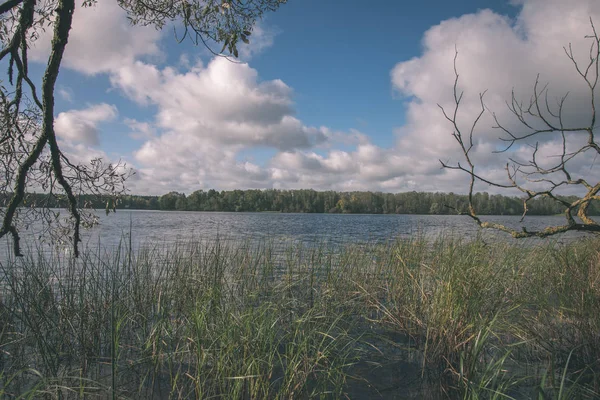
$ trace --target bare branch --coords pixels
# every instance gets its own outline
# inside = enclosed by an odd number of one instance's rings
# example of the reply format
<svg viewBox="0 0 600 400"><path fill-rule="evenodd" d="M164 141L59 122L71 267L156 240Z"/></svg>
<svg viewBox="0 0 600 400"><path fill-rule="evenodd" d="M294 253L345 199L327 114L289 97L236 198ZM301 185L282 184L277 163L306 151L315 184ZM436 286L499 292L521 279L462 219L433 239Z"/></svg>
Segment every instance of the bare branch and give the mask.
<svg viewBox="0 0 600 400"><path fill-rule="evenodd" d="M509 156L512 167L506 163L507 183L492 181L481 176L471 159L470 152L473 147L473 135L485 109L483 100L485 92L479 95L482 111L472 122L467 145L457 121L463 93L457 96L459 76L456 66L457 52L454 58L454 68L455 76L454 89L455 107L451 116L440 106L444 116L451 124L454 130L452 134L460 147L468 167L463 167L460 162L452 166L440 161L443 168L459 170L469 175L470 181L468 190L469 210L468 214L481 228L491 228L506 232L516 238L533 237L545 237L569 231L600 232L600 225L588 215L591 202L599 200L600 182L594 184L584 177L577 176L568 168L572 163L590 149L600 155L600 147L595 141L596 106L595 101L595 90L598 84L600 67L600 40L593 23L590 19L593 34L585 37L592 40L589 51L589 58L583 66L574 56L572 46L564 47L565 54L571 61L577 74L586 83L590 97L590 116L589 125L567 125L565 117L565 108L568 98L568 93L559 98L555 107L551 106L549 99L549 84L541 85L539 73L535 79L529 104L525 105L517 99L513 88L510 101L506 103L509 111L524 130L517 133L501 122L496 114L491 112L495 124L492 128L500 130L505 136L499 139L507 144L505 148L494 153L504 153L511 150L519 143L531 147L531 159L525 162ZM516 189L522 192L524 210L521 220L527 215L529 201L542 197L547 198L563 206L566 220L565 225L553 226L536 231L530 231L525 228L517 230L496 223L482 221L477 215L473 202L473 193L475 182L481 182L500 189ZM560 142L560 150L558 154L541 156L538 141L544 138L549 139L556 136ZM580 188L586 193L575 199L568 200L560 195L559 190L566 187ZM573 150L570 149L570 141L576 134L587 134L587 143ZM558 160L548 166L547 160L554 159ZM534 145L529 144L532 139L537 139ZM577 223L575 216L581 221ZM540 185L545 188L540 190Z"/></svg>

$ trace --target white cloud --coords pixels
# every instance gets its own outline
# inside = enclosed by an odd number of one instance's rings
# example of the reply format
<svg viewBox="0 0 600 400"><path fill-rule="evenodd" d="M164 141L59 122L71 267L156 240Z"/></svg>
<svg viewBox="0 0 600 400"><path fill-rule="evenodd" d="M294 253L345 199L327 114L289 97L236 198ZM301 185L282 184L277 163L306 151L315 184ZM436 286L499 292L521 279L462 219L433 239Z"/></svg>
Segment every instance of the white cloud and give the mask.
<svg viewBox="0 0 600 400"><path fill-rule="evenodd" d="M125 118L124 123L133 131L130 135L133 139L142 140L148 140L152 139L156 137L156 132L154 128L150 123L146 122L142 122L129 118Z"/></svg>
<svg viewBox="0 0 600 400"><path fill-rule="evenodd" d="M110 163L111 161L110 157L103 151L97 148L89 146L84 143L80 143L68 141L62 141L60 144L62 150L72 164L77 165L84 165L89 166L92 159L101 159L105 162Z"/></svg>
<svg viewBox="0 0 600 400"><path fill-rule="evenodd" d="M175 190L188 193L201 188L236 188L263 187L268 178L268 173L258 165L248 162L241 162L236 159L236 155L242 146L226 147L195 136L189 136L182 132L168 132L157 138L146 142L135 154L140 179L131 189L138 192L158 194L163 194L171 190Z"/></svg>
<svg viewBox="0 0 600 400"><path fill-rule="evenodd" d="M111 76L111 80L116 87L123 89L128 96L141 103L149 101L157 104L162 108L159 117L165 126L169 124L169 119L182 117L188 120L220 120L236 122L274 123L292 112L291 89L280 80L258 82L258 73L246 64L235 64L223 58L215 58L205 68L200 62L185 73L179 73L170 67L160 71L156 66L140 62L120 68L117 74Z"/></svg>
<svg viewBox="0 0 600 400"><path fill-rule="evenodd" d="M501 122L516 133L523 133L525 129L507 109L505 101L510 99L513 88L517 99L528 102L538 73L542 84L549 82L550 103L569 91L569 100L565 108L565 120L569 123L581 125L590 120L589 93L570 60L564 54L563 47L573 43L574 53L584 62L591 43L583 38L591 32L589 17L600 22L600 2L585 0L569 3L559 0L521 0L522 9L515 21L487 10L444 21L428 30L423 37L423 55L396 65L390 74L394 88L409 100L406 106L407 124L397 130L396 154L405 154L413 165L437 165L437 158L454 163L463 159L460 149L451 135L453 128L444 118L436 104L442 104L449 112L453 111L452 95L454 79L452 64L456 48L458 52L457 68L460 76L459 90L465 92L457 119L461 128L466 134L481 108L478 95L486 89L486 105L496 113ZM493 154L492 151L507 145L499 137L507 137L500 130L491 128L495 125L490 113L486 113L475 134L475 147L473 156L482 175L499 177L506 184L505 164L511 153ZM423 168L426 174L414 173L414 180L423 188L434 182L442 190L451 188L455 175L448 171L431 177L431 169ZM556 136L539 136L544 151L539 152L540 161L546 164L556 161L556 154L561 154ZM590 170L591 160L587 154L572 165L574 174L597 174L597 170ZM530 161L532 149L526 145L515 147L516 156ZM464 185L455 185L460 192L468 188Z"/></svg>
<svg viewBox="0 0 600 400"><path fill-rule="evenodd" d="M94 105L82 110L71 110L61 113L56 117L54 125L57 136L64 140L81 143L90 146L95 146L100 143L99 138L98 124L102 122L111 121L117 117L118 113L117 108L113 105L102 103L103 104Z"/></svg>
<svg viewBox="0 0 600 400"><path fill-rule="evenodd" d="M311 147L327 140L327 129L304 126L293 114L292 90L280 80L259 82L257 71L244 64L233 63L223 58L215 58L206 67L199 63L183 74L171 68L160 70L155 66L139 62L123 67L111 77L112 83L139 104L155 104L158 108L156 126L166 132L175 132L185 137L186 141L198 139L227 146L233 145L250 147L262 146L285 150Z"/></svg>

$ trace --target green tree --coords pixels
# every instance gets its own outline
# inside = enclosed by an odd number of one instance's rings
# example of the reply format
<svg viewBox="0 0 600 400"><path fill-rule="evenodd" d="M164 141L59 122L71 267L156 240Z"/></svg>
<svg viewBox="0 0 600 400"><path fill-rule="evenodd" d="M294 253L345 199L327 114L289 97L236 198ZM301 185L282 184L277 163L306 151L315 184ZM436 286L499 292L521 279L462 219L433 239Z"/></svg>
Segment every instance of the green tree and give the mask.
<svg viewBox="0 0 600 400"><path fill-rule="evenodd" d="M187 198L187 206L189 210L196 211L204 211L205 209L206 194L203 190L199 190L190 194Z"/></svg>
<svg viewBox="0 0 600 400"><path fill-rule="evenodd" d="M185 194L176 192L169 192L159 198L158 203L161 210L167 210L186 209L182 202L181 199L185 200ZM184 208L179 208L182 207Z"/></svg>
<svg viewBox="0 0 600 400"><path fill-rule="evenodd" d="M429 214L438 215L436 214L441 214L441 207L439 203L435 202L433 203L432 203L430 207Z"/></svg>

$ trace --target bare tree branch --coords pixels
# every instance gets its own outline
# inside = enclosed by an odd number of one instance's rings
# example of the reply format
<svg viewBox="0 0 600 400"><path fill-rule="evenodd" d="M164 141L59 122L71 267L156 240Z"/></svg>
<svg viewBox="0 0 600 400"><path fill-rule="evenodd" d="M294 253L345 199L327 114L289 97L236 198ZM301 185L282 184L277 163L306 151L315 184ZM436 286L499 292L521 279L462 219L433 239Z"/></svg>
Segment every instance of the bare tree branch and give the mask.
<svg viewBox="0 0 600 400"><path fill-rule="evenodd" d="M518 134L501 122L495 113L491 113L495 123L492 128L498 129L506 135L500 139L508 145L495 153L507 152L520 143L532 147L531 159L526 162L509 158L510 163L506 164L507 183L493 181L485 178L479 173L471 157L473 146L473 133L480 121L485 110L484 99L485 92L480 94L481 111L473 121L468 132L468 140L457 122L463 94L458 88L459 76L456 65L458 52L455 53L454 62L455 81L453 89L454 105L451 115L440 105L443 115L451 124L454 130L452 134L460 147L467 167L463 167L460 162L453 165L440 161L444 168L463 171L470 176L468 196L469 201L468 214L481 228L491 228L506 232L516 238L533 237L545 237L569 231L600 232L600 225L588 215L590 203L599 199L600 183L592 184L584 177L575 177L570 168L571 163L589 150L600 154L600 148L595 140L596 108L596 89L599 81L600 61L600 39L591 20L592 34L585 37L592 40L589 52L589 59L583 65L574 57L571 44L563 50L573 64L576 72L585 83L589 91L590 101L590 116L589 125L568 125L565 119L565 106L568 97L568 93L559 99L555 107L550 104L548 93L549 84L541 85L539 73L535 80L530 101L525 105L517 99L513 89L507 108L524 130ZM536 231L530 231L523 227L520 231L497 223L481 221L473 204L475 182L481 182L502 189L516 189L523 193L524 212L520 221L527 215L529 201L541 197L548 198L564 207L565 225L552 226ZM558 160L549 166L543 164L551 158L540 156L538 142L529 145L530 140L549 136L558 134L561 145L560 153L552 156ZM585 194L573 200L567 200L558 193L559 189L566 187L580 187ZM574 150L570 150L570 141L574 136L582 133L587 135L587 143ZM528 184L545 185L545 189L541 190L532 188ZM575 217L579 218L580 222L575 221Z"/></svg>

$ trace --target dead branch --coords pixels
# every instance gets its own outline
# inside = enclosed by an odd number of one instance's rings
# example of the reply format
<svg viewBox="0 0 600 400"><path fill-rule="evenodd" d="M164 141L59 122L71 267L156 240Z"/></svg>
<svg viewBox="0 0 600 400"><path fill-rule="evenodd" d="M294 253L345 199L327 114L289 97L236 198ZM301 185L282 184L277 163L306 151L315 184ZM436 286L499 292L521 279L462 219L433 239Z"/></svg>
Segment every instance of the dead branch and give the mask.
<svg viewBox="0 0 600 400"><path fill-rule="evenodd" d="M506 164L507 182L497 182L484 178L479 172L471 157L471 153L474 147L473 135L486 109L484 102L485 91L479 95L481 110L470 126L468 132L463 132L457 121L464 92L459 90L459 75L456 64L459 51L455 51L454 64L455 79L453 88L454 108L450 114L440 105L443 115L451 124L454 130L452 134L459 145L466 165L446 163L440 160L443 168L459 170L469 175L468 206L468 214L481 228L490 228L509 233L515 238L536 237L546 237L569 231L600 232L600 225L587 214L592 201L599 200L600 183L590 183L588 177L577 176L570 169L572 162L588 151L600 152L600 147L596 142L595 132L596 116L596 89L599 81L600 61L600 39L591 20L592 34L585 38L591 39L589 58L584 64L575 59L571 45L564 48L565 53L571 61L578 76L586 83L590 98L590 116L588 124L576 125L569 125L565 118L565 106L568 97L568 93L558 100L556 106L552 106L548 98L549 84L540 84L540 75L536 77L531 98L526 104L517 99L513 89L507 108L524 130L518 133L501 123L496 113L490 113L496 124L492 128L499 130L506 136L500 139L507 145L497 153L507 152L515 146L521 145L530 146L532 150L531 159L525 162L508 157L510 162ZM520 221L527 215L529 201L545 196L563 207L566 221L565 225L551 226L535 231L528 230L524 227L519 231L497 223L481 221L473 204L475 182L481 182L497 188L519 190L523 195L524 212ZM548 158L540 159L538 141L530 145L532 140L558 134L561 142L561 152L553 156L557 161L548 167L543 165ZM572 201L567 201L558 192L565 187L581 188L583 195ZM574 150L569 150L569 140L579 134L585 134L588 142ZM540 185L544 185L544 190L534 189Z"/></svg>

